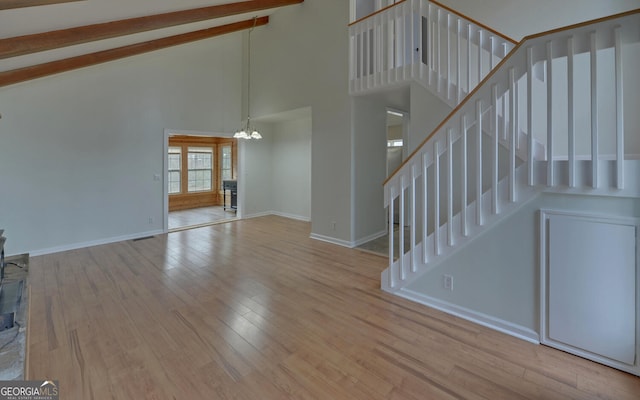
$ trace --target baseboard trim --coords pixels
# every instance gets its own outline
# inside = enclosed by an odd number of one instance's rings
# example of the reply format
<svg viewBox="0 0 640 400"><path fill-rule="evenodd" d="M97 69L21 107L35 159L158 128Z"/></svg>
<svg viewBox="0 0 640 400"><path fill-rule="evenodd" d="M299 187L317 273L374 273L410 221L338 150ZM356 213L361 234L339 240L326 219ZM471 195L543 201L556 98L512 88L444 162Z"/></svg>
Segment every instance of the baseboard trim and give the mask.
<svg viewBox="0 0 640 400"><path fill-rule="evenodd" d="M29 251L30 256L39 256L83 248L136 239L144 237L167 233L171 233L179 230L171 230L166 232L162 230L157 230L142 232L138 233L107 238L84 242L75 243L31 251ZM311 219L302 216L272 211L267 211L244 216L244 219L256 218L265 216L274 215L282 217L307 222ZM227 222L239 219L228 219L221 222ZM202 226L207 226L212 224L206 224ZM185 229L190 229L194 227L189 227Z"/></svg>
<svg viewBox="0 0 640 400"><path fill-rule="evenodd" d="M535 344L540 344L540 338L537 332L529 328L516 324L482 313L414 291L405 288L393 293L399 296L407 299L455 316L478 324L526 341Z"/></svg>
<svg viewBox="0 0 640 400"><path fill-rule="evenodd" d="M265 211L263 212L255 213L243 216L242 220L243 219L249 219L262 217L267 216L277 216L290 219L306 222L311 222L309 217L300 216L295 214L291 214L277 211Z"/></svg>
<svg viewBox="0 0 640 400"><path fill-rule="evenodd" d="M77 243L41 249L33 251L29 251L30 256L38 256L56 253L66 251L95 246L130 240L166 233L162 230L154 230L152 231L140 232L133 234L112 237L90 241Z"/></svg>
<svg viewBox="0 0 640 400"><path fill-rule="evenodd" d="M387 234L387 230L386 229L379 232L369 235L354 242L354 247L356 247L368 242L379 238L386 235Z"/></svg>
<svg viewBox="0 0 640 400"><path fill-rule="evenodd" d="M309 238L313 239L338 245L341 246L349 248L354 248L355 246L354 242L347 241L331 237L313 233L311 233Z"/></svg>
<svg viewBox="0 0 640 400"><path fill-rule="evenodd" d="M257 213L249 214L243 216L242 219L249 219L256 218L273 215L273 212L271 211L264 211L266 212L261 212Z"/></svg>
<svg viewBox="0 0 640 400"><path fill-rule="evenodd" d="M291 219L305 222L309 222L311 221L309 217L301 216L299 215L276 211L271 211L272 215L274 215L282 217Z"/></svg>

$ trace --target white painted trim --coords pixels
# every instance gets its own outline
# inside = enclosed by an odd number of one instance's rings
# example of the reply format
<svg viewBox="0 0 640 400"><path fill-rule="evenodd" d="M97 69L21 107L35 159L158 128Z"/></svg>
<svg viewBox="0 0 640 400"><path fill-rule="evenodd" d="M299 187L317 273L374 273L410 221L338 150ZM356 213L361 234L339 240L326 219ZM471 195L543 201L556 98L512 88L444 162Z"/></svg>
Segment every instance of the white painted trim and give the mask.
<svg viewBox="0 0 640 400"><path fill-rule="evenodd" d="M556 215L573 217L582 218L589 221L595 222L614 223L616 224L640 227L640 218L634 217L610 215L596 213L582 212L578 212L570 210L552 209L540 209L541 219L549 215Z"/></svg>
<svg viewBox="0 0 640 400"><path fill-rule="evenodd" d="M387 229L381 231L367 236L357 240L353 242L354 246L355 247L359 246L370 241L377 239L386 235L387 233Z"/></svg>
<svg viewBox="0 0 640 400"><path fill-rule="evenodd" d="M616 161L617 159L616 154L600 154L598 158L601 161ZM575 158L576 161L590 161L592 156L589 154L585 155L576 155ZM624 157L625 160L636 160L640 159L640 154L625 154ZM567 161L569 156L562 155L557 155L553 157L553 161Z"/></svg>
<svg viewBox="0 0 640 400"><path fill-rule="evenodd" d="M151 236L169 233L173 233L174 231L167 232L164 228L150 231L95 240L93 241L81 242L60 246L36 250L29 252L30 256L37 256L84 248L130 240ZM270 211L268 212L264 212L252 214L243 218L244 219L256 218L265 216L274 215L280 216L286 218L307 222L311 221L307 218L294 215ZM223 222L233 222L241 219L240 217L226 220Z"/></svg>
<svg viewBox="0 0 640 400"><path fill-rule="evenodd" d="M135 239L162 234L166 233L162 229L144 232L140 232L133 234L113 237L84 242L75 243L66 245L42 249L29 252L30 256L38 256L72 250L89 247L107 244Z"/></svg>
<svg viewBox="0 0 640 400"><path fill-rule="evenodd" d="M586 221L631 226L636 227L636 291L640 286L640 273L638 273L640 264L640 256L638 236L638 230L640 230L640 218L599 214L593 213L577 212L568 210L540 209L539 224L540 239L539 266L540 287L539 298L540 303L539 307L540 343L614 368L636 375L640 377L640 306L636 307L636 356L634 365L628 365L573 346L556 341L548 337L548 328L547 324L548 314L547 288L548 282L548 250L547 245L548 241L547 222L550 216L565 216L579 218ZM640 297L636 297L637 303L640 305Z"/></svg>
<svg viewBox="0 0 640 400"><path fill-rule="evenodd" d="M265 212L260 212L247 215L242 218L237 219L249 219L262 217L266 216L270 216L272 215L295 220L306 222L310 222L310 219L307 217L282 212L274 211L263 211Z"/></svg>
<svg viewBox="0 0 640 400"><path fill-rule="evenodd" d="M404 288L393 293L407 299L455 316L506 334L534 344L540 344L539 336L537 332L529 328L501 319L432 297L414 291L409 289Z"/></svg>
<svg viewBox="0 0 640 400"><path fill-rule="evenodd" d="M349 248L354 248L355 246L354 242L351 242L331 237L313 233L311 233L309 238L313 239L330 243Z"/></svg>
<svg viewBox="0 0 640 400"><path fill-rule="evenodd" d="M168 143L170 134L172 131L164 128L163 149L162 175L163 186L162 205L163 209L162 220L162 228L164 232L169 232L168 223L169 209L168 186Z"/></svg>
<svg viewBox="0 0 640 400"><path fill-rule="evenodd" d="M349 19L350 23L355 21L356 19L356 0L350 0L349 9Z"/></svg>
<svg viewBox="0 0 640 400"><path fill-rule="evenodd" d="M276 211L272 211L271 214L274 215L286 218L305 222L309 222L311 221L309 217L293 214Z"/></svg>
<svg viewBox="0 0 640 400"><path fill-rule="evenodd" d="M256 218L273 215L273 212L269 211L263 211L265 212L260 212L246 215L241 218L237 218L240 219L249 219Z"/></svg>

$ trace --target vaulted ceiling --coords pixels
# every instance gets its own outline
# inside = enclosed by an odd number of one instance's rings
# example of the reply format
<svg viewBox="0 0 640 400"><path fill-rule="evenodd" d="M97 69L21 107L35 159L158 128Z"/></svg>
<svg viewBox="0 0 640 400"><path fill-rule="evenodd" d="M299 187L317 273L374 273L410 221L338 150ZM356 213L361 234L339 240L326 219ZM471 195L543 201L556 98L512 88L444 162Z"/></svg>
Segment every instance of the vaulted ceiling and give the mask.
<svg viewBox="0 0 640 400"><path fill-rule="evenodd" d="M0 86L66 70L94 64L134 54L236 31L268 23L268 17L282 7L302 3L304 0L261 0L243 1L221 0L111 0L107 1L87 0L0 0ZM14 8L19 5L30 6Z"/></svg>

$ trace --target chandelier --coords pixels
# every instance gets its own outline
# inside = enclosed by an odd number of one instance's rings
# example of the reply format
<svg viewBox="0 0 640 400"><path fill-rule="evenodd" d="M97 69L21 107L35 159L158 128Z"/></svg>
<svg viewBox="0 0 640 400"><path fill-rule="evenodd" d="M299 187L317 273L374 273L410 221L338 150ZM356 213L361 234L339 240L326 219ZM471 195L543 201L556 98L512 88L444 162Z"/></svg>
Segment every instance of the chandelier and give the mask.
<svg viewBox="0 0 640 400"><path fill-rule="evenodd" d="M251 92L251 33L255 27L257 21L257 17L254 17L254 23L253 27L249 30L248 35L248 52L247 75L247 113L246 124L241 127L241 129L236 132L233 137L240 139L262 139L262 135L261 135L256 128L251 126L250 110L251 98L250 96Z"/></svg>

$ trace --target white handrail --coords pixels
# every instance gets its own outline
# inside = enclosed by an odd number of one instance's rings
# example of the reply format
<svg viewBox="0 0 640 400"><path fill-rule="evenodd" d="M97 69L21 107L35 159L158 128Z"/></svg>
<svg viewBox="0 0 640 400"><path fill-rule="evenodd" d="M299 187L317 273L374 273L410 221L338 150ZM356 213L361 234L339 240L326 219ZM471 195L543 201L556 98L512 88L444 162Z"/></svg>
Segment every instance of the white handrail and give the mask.
<svg viewBox="0 0 640 400"><path fill-rule="evenodd" d="M569 188L594 193L610 193L624 189L624 163L626 150L624 143L624 73L637 73L622 69L624 44L640 42L640 9L617 17L525 38L443 122L385 184L385 206L397 204L400 212L400 224L404 224L404 216L408 215L412 240L406 253L402 240L397 244L390 239L390 246L399 246L394 260L394 249L390 248L390 267L382 277L387 290L396 290L414 274L425 270L425 266L451 252L456 245L484 229L500 213L542 187ZM613 101L607 101L599 87L614 87ZM410 210L405 210L405 190L411 195ZM422 231L421 243L416 243L415 228ZM579 82L578 68L590 82ZM390 238L394 227L393 214L390 210ZM491 150L482 149L486 137ZM613 121L612 126L605 126L603 121ZM565 103L558 103L559 98L567 98ZM606 168L611 176L600 173ZM462 160L453 159L456 153ZM631 109L640 109L639 103Z"/></svg>

